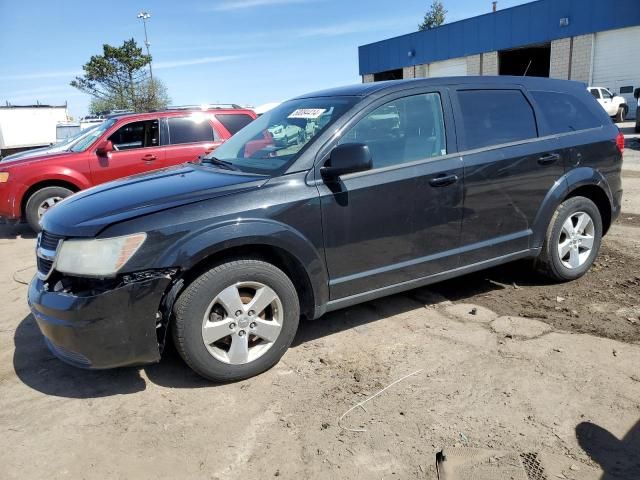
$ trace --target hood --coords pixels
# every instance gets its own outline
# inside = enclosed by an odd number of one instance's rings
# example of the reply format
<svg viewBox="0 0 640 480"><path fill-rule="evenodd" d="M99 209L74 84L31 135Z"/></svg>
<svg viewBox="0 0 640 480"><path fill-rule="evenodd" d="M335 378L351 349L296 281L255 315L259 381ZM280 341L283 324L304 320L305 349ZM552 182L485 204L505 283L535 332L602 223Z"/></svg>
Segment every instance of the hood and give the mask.
<svg viewBox="0 0 640 480"><path fill-rule="evenodd" d="M13 162L20 160L32 159L36 160L40 157L47 157L53 154L63 153L67 153L68 145L60 146L52 145L52 146L33 149L17 153L3 157L0 161L3 164Z"/></svg>
<svg viewBox="0 0 640 480"><path fill-rule="evenodd" d="M103 184L73 195L58 204L44 215L41 221L44 230L63 236L94 236L109 225L144 215L233 193L239 191L259 187L267 181L267 177L246 174L197 165L186 164L178 167L174 167Z"/></svg>

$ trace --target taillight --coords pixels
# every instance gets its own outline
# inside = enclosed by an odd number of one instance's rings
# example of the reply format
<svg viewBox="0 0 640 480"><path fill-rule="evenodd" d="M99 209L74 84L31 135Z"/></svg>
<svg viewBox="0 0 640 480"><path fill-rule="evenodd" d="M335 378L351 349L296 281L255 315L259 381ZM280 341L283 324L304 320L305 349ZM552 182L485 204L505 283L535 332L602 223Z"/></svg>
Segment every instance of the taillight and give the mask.
<svg viewBox="0 0 640 480"><path fill-rule="evenodd" d="M623 134L620 130L616 139L616 143L619 150L621 154L623 154L625 145L625 139Z"/></svg>

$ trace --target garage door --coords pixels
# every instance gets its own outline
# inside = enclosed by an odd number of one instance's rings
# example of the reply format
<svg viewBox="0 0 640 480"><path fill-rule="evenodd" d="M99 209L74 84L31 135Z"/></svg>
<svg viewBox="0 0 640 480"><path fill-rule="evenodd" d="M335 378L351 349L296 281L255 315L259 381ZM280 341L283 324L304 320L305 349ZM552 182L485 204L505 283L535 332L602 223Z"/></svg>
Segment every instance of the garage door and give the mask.
<svg viewBox="0 0 640 480"><path fill-rule="evenodd" d="M431 63L429 66L429 77L467 76L467 65L466 58L459 58L444 61Z"/></svg>
<svg viewBox="0 0 640 480"><path fill-rule="evenodd" d="M630 107L629 116L634 118L636 101L633 97L633 90L640 87L640 63L638 59L638 40L640 36L640 26L598 33L595 36L595 44L592 85L605 87L617 93L621 92Z"/></svg>

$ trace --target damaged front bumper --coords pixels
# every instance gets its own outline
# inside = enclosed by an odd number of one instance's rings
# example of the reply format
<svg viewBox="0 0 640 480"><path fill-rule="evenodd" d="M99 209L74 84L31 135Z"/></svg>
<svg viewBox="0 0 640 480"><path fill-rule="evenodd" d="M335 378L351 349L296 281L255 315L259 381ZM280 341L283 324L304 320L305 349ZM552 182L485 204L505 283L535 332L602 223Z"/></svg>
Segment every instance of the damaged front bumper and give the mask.
<svg viewBox="0 0 640 480"><path fill-rule="evenodd" d="M171 281L171 276L166 274L149 274L128 277L107 289L93 289L78 293L72 293L67 289L51 290L48 282L35 277L29 287L28 300L31 311L52 353L62 360L80 368L102 369L159 362L161 352L157 330L166 326L158 319L163 297Z"/></svg>

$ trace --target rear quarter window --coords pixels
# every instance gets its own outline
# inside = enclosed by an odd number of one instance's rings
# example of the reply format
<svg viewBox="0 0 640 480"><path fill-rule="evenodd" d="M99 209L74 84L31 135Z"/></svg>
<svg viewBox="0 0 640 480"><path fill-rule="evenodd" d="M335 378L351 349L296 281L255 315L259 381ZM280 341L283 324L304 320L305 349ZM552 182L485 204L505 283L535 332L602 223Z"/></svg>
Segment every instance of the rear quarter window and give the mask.
<svg viewBox="0 0 640 480"><path fill-rule="evenodd" d="M487 147L530 139L537 137L537 126L534 112L528 100L520 90L466 90L458 92L458 97L464 130L464 143L467 150Z"/></svg>
<svg viewBox="0 0 640 480"><path fill-rule="evenodd" d="M252 117L246 114L217 114L216 117L229 132L231 135L235 135L239 131L254 120Z"/></svg>
<svg viewBox="0 0 640 480"><path fill-rule="evenodd" d="M211 142L215 141L215 136L209 120L205 117L169 117L167 121L169 129L169 144L173 145L180 144Z"/></svg>
<svg viewBox="0 0 640 480"><path fill-rule="evenodd" d="M565 93L542 91L531 91L530 93L539 106L552 134L566 133L600 127L602 123L598 117L582 100L570 94Z"/></svg>

